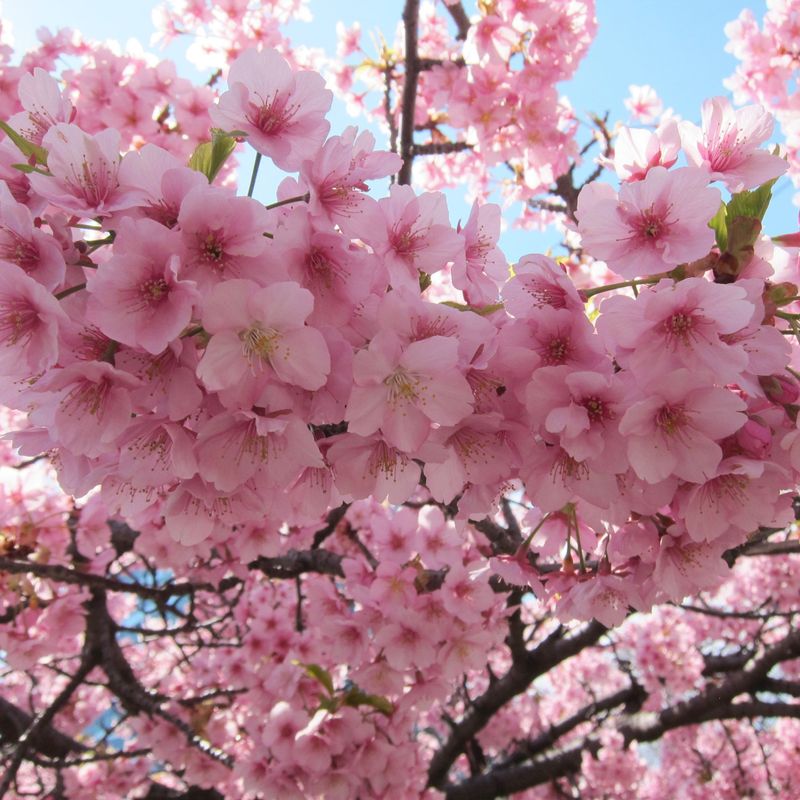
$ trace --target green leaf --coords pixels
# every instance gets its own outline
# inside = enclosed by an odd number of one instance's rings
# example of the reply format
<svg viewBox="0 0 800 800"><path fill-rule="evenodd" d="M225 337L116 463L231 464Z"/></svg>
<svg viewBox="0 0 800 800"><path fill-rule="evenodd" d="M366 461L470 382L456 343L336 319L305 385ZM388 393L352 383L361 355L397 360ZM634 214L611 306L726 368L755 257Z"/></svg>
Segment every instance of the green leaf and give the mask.
<svg viewBox="0 0 800 800"><path fill-rule="evenodd" d="M305 663L298 661L293 661L294 664L303 668L306 674L321 684L331 696L334 694L334 687L332 678L329 672L320 665L313 663Z"/></svg>
<svg viewBox="0 0 800 800"><path fill-rule="evenodd" d="M744 191L734 194L727 205L727 214L729 219L741 216L753 218L762 221L771 201L772 188L778 178L768 181L753 191Z"/></svg>
<svg viewBox="0 0 800 800"><path fill-rule="evenodd" d="M721 253L725 251L727 244L727 211L725 203L721 203L720 207L714 217L709 221L708 226L714 230L716 235L716 243Z"/></svg>
<svg viewBox="0 0 800 800"><path fill-rule="evenodd" d="M374 708L381 713L387 716L391 716L394 711L394 706L388 699L382 696L367 693L357 687L353 687L344 694L343 700L345 705L353 707L357 707L365 705Z"/></svg>
<svg viewBox="0 0 800 800"><path fill-rule="evenodd" d="M29 141L23 137L5 122L0 121L0 128L27 158L33 157L38 164L46 165L48 153L44 148Z"/></svg>
<svg viewBox="0 0 800 800"><path fill-rule="evenodd" d="M35 173L47 176L50 176L51 174L45 170L39 169L32 165L31 164L19 164L12 164L11 166L16 169L26 174Z"/></svg>
<svg viewBox="0 0 800 800"><path fill-rule="evenodd" d="M208 179L209 183L212 183L227 159L233 151L237 143L235 138L228 133L212 128L212 140L199 145L190 158L187 166L204 174Z"/></svg>
<svg viewBox="0 0 800 800"><path fill-rule="evenodd" d="M762 227L761 222L758 218L738 216L731 220L728 227L728 237L727 246L714 268L715 275L720 276L725 275L731 278L735 279L752 259L754 251L754 245L760 234Z"/></svg>
<svg viewBox="0 0 800 800"><path fill-rule="evenodd" d="M477 314L481 316L486 316L504 308L503 303L497 303L484 306L474 306L453 301L441 301L440 305L445 305L460 311L469 311Z"/></svg>
<svg viewBox="0 0 800 800"><path fill-rule="evenodd" d="M762 226L760 219L753 217L737 216L728 225L728 241L726 251L731 254L739 261L749 261L753 253L753 247L761 232Z"/></svg>
<svg viewBox="0 0 800 800"><path fill-rule="evenodd" d="M339 700L335 697L326 698L321 696L319 699L319 706L318 708L326 711L332 714L339 710L340 704Z"/></svg>

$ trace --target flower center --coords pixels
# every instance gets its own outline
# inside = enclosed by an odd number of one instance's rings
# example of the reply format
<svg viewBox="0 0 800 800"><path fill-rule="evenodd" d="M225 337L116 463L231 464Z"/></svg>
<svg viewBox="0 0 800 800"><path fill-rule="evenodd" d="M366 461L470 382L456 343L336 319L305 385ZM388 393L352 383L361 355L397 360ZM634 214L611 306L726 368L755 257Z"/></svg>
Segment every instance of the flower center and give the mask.
<svg viewBox="0 0 800 800"><path fill-rule="evenodd" d="M582 400L582 405L586 410L590 420L594 422L600 421L609 417L610 415L605 405L604 401L595 396L591 396Z"/></svg>
<svg viewBox="0 0 800 800"><path fill-rule="evenodd" d="M39 261L39 254L38 250L32 242L27 241L14 232L5 227L4 231L7 237L4 241L0 241L0 259L16 264L25 271L29 271L37 266Z"/></svg>
<svg viewBox="0 0 800 800"><path fill-rule="evenodd" d="M23 338L30 339L38 318L36 310L27 304L21 299L7 299L0 299L0 342L4 342L8 346L16 345Z"/></svg>
<svg viewBox="0 0 800 800"><path fill-rule="evenodd" d="M294 116L296 108L286 104L285 100L276 95L268 100L261 99L261 105L251 104L251 109L246 118L259 130L267 135L276 133L286 126L287 122Z"/></svg>
<svg viewBox="0 0 800 800"><path fill-rule="evenodd" d="M388 389L388 401L390 405L395 405L402 401L415 401L418 396L417 391L420 381L402 369L397 369L396 371L383 380Z"/></svg>
<svg viewBox="0 0 800 800"><path fill-rule="evenodd" d="M546 365L553 366L564 364L570 352L570 341L565 337L554 337L549 341L544 349L544 362Z"/></svg>
<svg viewBox="0 0 800 800"><path fill-rule="evenodd" d="M274 352L279 336L278 332L272 329L265 330L259 324L255 323L239 334L242 345L242 354L252 367L258 365L264 361L268 361Z"/></svg>
<svg viewBox="0 0 800 800"><path fill-rule="evenodd" d="M213 266L220 268L224 253L222 241L221 243L213 232L209 232L201 242L201 255L203 259L209 262L213 262Z"/></svg>
<svg viewBox="0 0 800 800"><path fill-rule="evenodd" d="M682 406L677 406L665 405L657 413L655 419L656 424L662 431L668 435L674 435L682 429L688 421L688 416Z"/></svg>
<svg viewBox="0 0 800 800"><path fill-rule="evenodd" d="M143 302L148 305L160 302L169 291L169 286L163 278L148 280L141 284L140 289L140 295Z"/></svg>

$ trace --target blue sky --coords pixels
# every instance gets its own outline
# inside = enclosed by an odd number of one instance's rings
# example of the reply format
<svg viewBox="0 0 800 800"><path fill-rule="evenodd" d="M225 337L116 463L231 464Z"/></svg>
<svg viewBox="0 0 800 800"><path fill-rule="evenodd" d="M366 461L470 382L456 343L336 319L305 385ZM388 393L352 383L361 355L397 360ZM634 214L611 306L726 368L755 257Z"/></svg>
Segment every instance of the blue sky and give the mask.
<svg viewBox="0 0 800 800"><path fill-rule="evenodd" d="M765 11L765 1L744 3L737 0L672 0L668 4L657 0L597 0L599 33L573 80L560 86L579 114L610 112L610 119L629 120L623 102L630 84L649 84L655 87L666 105L684 118L697 120L703 98L726 93L722 82L734 69L737 61L725 51L724 25L749 6L759 19ZM157 2L139 0L118 5L102 0L1 0L3 16L11 20L18 51L35 44L35 29L43 25L53 28L72 26L92 38L125 40L134 36L147 48L153 30L150 15ZM332 53L336 43L336 21L359 21L365 34L382 29L391 40L402 9L402 0L338 3L327 0L312 0L313 23L293 23L288 32L295 42L323 48ZM776 188L777 193L767 219L767 231L773 235L797 229L797 209L791 204L792 188L784 178ZM503 244L512 260L551 244L552 236L509 230L503 237ZM193 79L200 76L182 57L184 45L180 40L163 54L176 60L180 72ZM331 117L333 133L354 122L342 107L336 107ZM466 217L468 209L454 198L450 202L453 221ZM259 181L259 195L269 190L268 182ZM243 158L243 172L249 172L249 155Z"/></svg>

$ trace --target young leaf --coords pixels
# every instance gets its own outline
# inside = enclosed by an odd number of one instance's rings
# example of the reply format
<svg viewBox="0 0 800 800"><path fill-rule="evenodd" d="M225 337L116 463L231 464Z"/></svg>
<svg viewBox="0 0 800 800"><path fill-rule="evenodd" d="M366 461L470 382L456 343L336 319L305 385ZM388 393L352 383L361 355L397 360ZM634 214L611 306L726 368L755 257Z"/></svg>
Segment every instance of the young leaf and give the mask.
<svg viewBox="0 0 800 800"><path fill-rule="evenodd" d="M727 206L727 212L728 218L743 217L750 217L762 221L770 202L772 188L778 178L768 181L753 191L743 191L733 195Z"/></svg>
<svg viewBox="0 0 800 800"><path fill-rule="evenodd" d="M220 130L212 129L212 141L200 144L189 159L189 167L203 173L208 179L209 183L212 183L227 159L233 151L237 143L234 137Z"/></svg>
<svg viewBox="0 0 800 800"><path fill-rule="evenodd" d="M27 158L33 157L38 164L46 165L47 161L47 152L44 148L29 141L23 137L5 122L0 121L0 128Z"/></svg>
<svg viewBox="0 0 800 800"><path fill-rule="evenodd" d="M329 695L333 695L335 691L332 678L329 672L318 664L312 663L306 663L295 661L295 664L302 667L308 676L314 679L318 682L325 688Z"/></svg>
<svg viewBox="0 0 800 800"><path fill-rule="evenodd" d="M727 211L726 206L723 202L714 217L709 221L708 226L714 230L716 235L716 243L721 253L725 251L727 244Z"/></svg>
<svg viewBox="0 0 800 800"><path fill-rule="evenodd" d="M353 687L344 694L344 704L353 707L358 707L364 705L370 706L386 716L391 716L394 712L394 706L388 699L382 696L367 693L357 687Z"/></svg>

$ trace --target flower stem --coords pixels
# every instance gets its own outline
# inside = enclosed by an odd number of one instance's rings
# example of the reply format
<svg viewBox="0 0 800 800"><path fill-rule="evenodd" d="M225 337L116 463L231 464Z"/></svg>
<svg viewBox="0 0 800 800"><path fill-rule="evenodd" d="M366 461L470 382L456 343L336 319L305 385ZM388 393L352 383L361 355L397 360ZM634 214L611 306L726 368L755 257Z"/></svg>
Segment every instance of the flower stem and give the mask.
<svg viewBox="0 0 800 800"><path fill-rule="evenodd" d="M81 283L57 293L55 297L58 301L85 288L87 284Z"/></svg>
<svg viewBox="0 0 800 800"><path fill-rule="evenodd" d="M654 284L663 278L646 278L621 282L593 288L582 292L583 296L588 299L598 294L609 291L625 288L634 288L639 285Z"/></svg>
<svg viewBox="0 0 800 800"><path fill-rule="evenodd" d="M256 180L262 157L261 153L257 152L256 155L247 195L248 197L252 197L253 195Z"/></svg>
<svg viewBox="0 0 800 800"><path fill-rule="evenodd" d="M308 203L310 199L310 193L306 192L305 194L292 197L279 201L270 204L265 206L267 210L275 209L276 208L298 202L303 202Z"/></svg>
<svg viewBox="0 0 800 800"><path fill-rule="evenodd" d="M523 543L520 549L526 551L530 546L535 535L541 528L548 519L550 517L550 513L548 511L537 524Z"/></svg>

